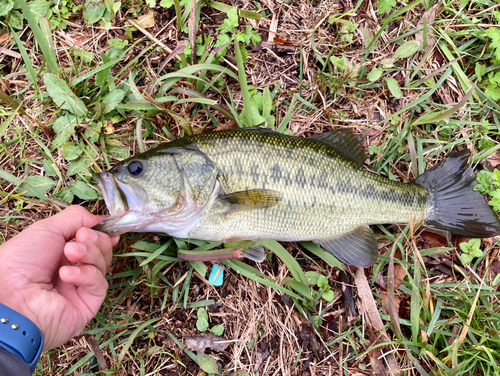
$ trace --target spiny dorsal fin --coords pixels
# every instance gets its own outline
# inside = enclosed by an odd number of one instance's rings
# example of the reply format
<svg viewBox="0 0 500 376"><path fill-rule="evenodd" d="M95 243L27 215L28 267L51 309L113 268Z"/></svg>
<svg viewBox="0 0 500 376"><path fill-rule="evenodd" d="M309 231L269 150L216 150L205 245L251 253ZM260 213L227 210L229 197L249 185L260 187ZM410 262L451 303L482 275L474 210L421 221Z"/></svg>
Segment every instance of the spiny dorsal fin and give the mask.
<svg viewBox="0 0 500 376"><path fill-rule="evenodd" d="M378 255L378 245L375 237L371 229L366 225L361 225L349 232L328 240L322 240L316 241L316 243L339 259L343 263L355 266L359 268L365 268L371 266L377 261Z"/></svg>
<svg viewBox="0 0 500 376"><path fill-rule="evenodd" d="M247 210L251 210L267 208L274 206L282 200L281 193L275 190L263 189L256 189L254 190L249 190L230 193L220 197L220 199L226 201L230 205L226 213L226 214L237 211Z"/></svg>
<svg viewBox="0 0 500 376"><path fill-rule="evenodd" d="M340 128L334 130L312 136L310 138L328 145L356 162L358 165L363 166L364 161L367 159L367 152L362 148L361 143L357 135L349 128Z"/></svg>

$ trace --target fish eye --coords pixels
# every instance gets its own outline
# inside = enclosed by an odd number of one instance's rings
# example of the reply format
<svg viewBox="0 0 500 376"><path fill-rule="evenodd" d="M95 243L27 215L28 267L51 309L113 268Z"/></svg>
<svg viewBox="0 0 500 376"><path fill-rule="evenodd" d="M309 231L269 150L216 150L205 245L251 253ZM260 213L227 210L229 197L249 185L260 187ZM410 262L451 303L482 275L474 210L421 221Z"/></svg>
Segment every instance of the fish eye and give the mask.
<svg viewBox="0 0 500 376"><path fill-rule="evenodd" d="M138 161L132 161L132 162L128 164L127 168L129 173L133 176L137 176L143 172L144 168L142 162Z"/></svg>

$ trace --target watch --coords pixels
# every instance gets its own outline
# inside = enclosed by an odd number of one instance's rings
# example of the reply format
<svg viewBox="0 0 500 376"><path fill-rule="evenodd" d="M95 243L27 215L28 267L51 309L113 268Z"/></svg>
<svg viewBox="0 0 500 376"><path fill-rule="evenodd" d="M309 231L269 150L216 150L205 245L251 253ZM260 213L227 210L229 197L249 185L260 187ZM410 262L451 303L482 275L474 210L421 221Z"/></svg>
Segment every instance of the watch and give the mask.
<svg viewBox="0 0 500 376"><path fill-rule="evenodd" d="M44 340L42 332L31 320L14 310L0 303L0 346L20 358L28 364L33 373L42 352Z"/></svg>

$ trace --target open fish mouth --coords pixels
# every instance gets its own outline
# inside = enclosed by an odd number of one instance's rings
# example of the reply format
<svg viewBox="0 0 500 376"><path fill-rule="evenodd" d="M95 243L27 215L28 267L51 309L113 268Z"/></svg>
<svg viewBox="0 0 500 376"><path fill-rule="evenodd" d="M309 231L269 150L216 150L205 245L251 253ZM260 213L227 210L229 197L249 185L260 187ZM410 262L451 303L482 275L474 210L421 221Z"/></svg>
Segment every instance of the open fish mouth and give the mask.
<svg viewBox="0 0 500 376"><path fill-rule="evenodd" d="M119 235L128 232L138 232L147 231L148 226L157 221L157 218L144 212L144 208L145 192L138 186L125 183L121 181L111 172L103 172L93 176L97 182L102 192L105 203L110 213L109 217L97 225L92 228L95 230L100 231L112 236Z"/></svg>
<svg viewBox="0 0 500 376"><path fill-rule="evenodd" d="M109 217L97 225L93 227L93 229L99 231L111 234L117 234L116 227L117 223L129 212L129 208L126 197L120 188L113 174L107 172L103 172L92 176L97 181L102 193L106 205L110 213L110 217Z"/></svg>
<svg viewBox="0 0 500 376"><path fill-rule="evenodd" d="M113 174L106 172L98 174L94 174L93 177L98 183L103 195L105 203L109 211L111 216L123 216L129 209L127 199L117 183L116 179L114 178Z"/></svg>

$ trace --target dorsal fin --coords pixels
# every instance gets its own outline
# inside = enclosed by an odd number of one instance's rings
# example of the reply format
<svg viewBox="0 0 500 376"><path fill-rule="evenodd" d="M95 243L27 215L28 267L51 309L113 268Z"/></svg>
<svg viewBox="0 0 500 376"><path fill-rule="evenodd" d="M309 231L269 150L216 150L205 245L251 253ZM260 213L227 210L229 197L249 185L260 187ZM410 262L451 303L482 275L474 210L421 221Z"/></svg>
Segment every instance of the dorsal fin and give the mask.
<svg viewBox="0 0 500 376"><path fill-rule="evenodd" d="M367 159L367 152L362 148L360 140L356 134L349 128L340 128L334 130L312 136L310 138L328 145L351 159L355 161L358 165L363 166L364 161Z"/></svg>

